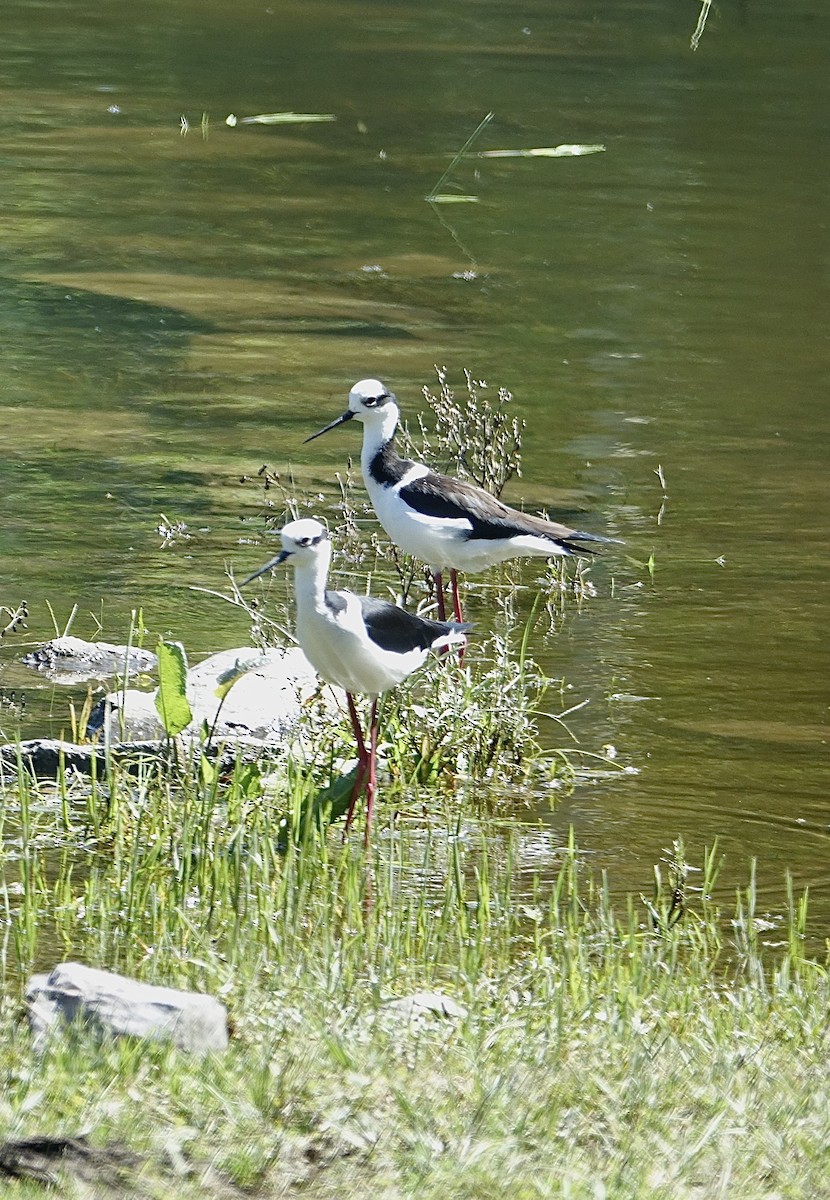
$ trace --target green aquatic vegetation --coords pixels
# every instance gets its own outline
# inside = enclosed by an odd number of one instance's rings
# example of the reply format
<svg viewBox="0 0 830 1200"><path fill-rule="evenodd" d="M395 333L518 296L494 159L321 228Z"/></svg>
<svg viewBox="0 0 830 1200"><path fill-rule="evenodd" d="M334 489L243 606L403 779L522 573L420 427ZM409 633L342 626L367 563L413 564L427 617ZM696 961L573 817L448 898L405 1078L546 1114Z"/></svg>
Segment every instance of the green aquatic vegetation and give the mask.
<svg viewBox="0 0 830 1200"><path fill-rule="evenodd" d="M167 736L173 738L180 733L191 723L193 716L191 708L186 696L187 662L184 648L180 643L167 641L160 638L157 647L159 685L156 693L155 706Z"/></svg>

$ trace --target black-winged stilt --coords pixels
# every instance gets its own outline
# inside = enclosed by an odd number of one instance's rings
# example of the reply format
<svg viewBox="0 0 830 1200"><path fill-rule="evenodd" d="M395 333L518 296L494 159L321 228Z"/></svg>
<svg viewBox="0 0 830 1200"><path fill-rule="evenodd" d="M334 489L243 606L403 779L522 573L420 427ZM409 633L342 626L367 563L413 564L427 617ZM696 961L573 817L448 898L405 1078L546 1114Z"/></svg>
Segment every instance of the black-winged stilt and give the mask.
<svg viewBox="0 0 830 1200"><path fill-rule="evenodd" d="M440 618L446 618L442 579L443 571L450 570L455 618L461 621L457 571L480 571L495 564L520 556L570 556L592 553L578 542L610 543L616 540L573 529L509 507L475 484L435 472L426 466L400 457L394 443L400 415L395 396L378 379L364 379L355 384L349 394L347 411L305 441L309 441L354 418L363 424L361 463L364 482L381 525L397 546L430 565L436 586Z"/></svg>
<svg viewBox="0 0 830 1200"><path fill-rule="evenodd" d="M401 682L422 665L431 651L440 651L454 644L465 645L467 624L425 619L383 600L326 587L332 549L327 529L316 519L306 518L290 522L280 532L282 551L246 579L243 585L288 560L296 571L296 634L300 645L318 674L327 682L344 688L358 750L358 769L345 825L348 833L359 794L366 791L366 845L369 841L376 788L376 755L378 732L378 698L382 693ZM372 699L367 746L353 699L354 693L366 694Z"/></svg>

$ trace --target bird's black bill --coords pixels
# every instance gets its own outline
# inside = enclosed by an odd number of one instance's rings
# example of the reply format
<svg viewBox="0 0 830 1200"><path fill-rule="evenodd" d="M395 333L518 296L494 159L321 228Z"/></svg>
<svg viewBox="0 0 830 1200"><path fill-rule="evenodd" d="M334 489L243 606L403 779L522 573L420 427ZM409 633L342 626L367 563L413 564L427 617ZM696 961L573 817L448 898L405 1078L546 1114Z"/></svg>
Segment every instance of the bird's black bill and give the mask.
<svg viewBox="0 0 830 1200"><path fill-rule="evenodd" d="M322 435L340 425L352 419L355 415L350 409L343 413L343 414L314 434L304 440L304 444Z"/></svg>
<svg viewBox="0 0 830 1200"><path fill-rule="evenodd" d="M271 569L282 564L289 556L289 552L283 550L277 555L266 563L266 564L243 580L239 586L245 586Z"/></svg>

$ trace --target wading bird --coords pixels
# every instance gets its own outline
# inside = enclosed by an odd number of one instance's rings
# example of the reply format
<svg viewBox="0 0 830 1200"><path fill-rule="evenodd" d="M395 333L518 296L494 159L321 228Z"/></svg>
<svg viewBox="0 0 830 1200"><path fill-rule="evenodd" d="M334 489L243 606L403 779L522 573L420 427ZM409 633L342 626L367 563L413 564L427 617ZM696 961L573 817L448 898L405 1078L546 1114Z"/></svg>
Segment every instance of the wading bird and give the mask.
<svg viewBox="0 0 830 1200"><path fill-rule="evenodd" d="M311 440L354 418L363 424L361 463L364 482L378 518L389 537L403 550L428 564L433 574L441 620L446 617L443 589L443 572L449 568L455 619L462 621L457 571L479 571L518 556L574 556L593 552L577 543L584 542L608 544L616 540L577 530L511 508L475 484L436 472L424 465L400 457L394 442L400 418L396 397L377 379L364 379L355 384L349 394L347 411L306 440Z"/></svg>
<svg viewBox="0 0 830 1200"><path fill-rule="evenodd" d="M326 586L332 549L327 529L316 519L306 518L290 522L280 532L282 551L244 581L243 585L288 560L294 568L296 584L296 636L309 661L324 680L346 690L348 709L358 748L358 768L346 821L346 833L350 829L358 796L366 790L365 845L369 843L376 788L376 756L378 733L378 698L382 693L400 683L424 663L429 653L441 651L452 645L464 646L469 625L424 619L389 602L343 590L328 590ZM367 746L353 698L356 692L372 697Z"/></svg>

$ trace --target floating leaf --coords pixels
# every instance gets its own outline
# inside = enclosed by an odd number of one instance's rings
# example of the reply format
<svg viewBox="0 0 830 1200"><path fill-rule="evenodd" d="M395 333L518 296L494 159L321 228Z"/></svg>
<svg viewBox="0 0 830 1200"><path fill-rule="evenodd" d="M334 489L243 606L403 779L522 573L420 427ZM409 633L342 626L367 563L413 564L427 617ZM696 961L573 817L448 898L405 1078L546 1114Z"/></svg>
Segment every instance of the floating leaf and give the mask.
<svg viewBox="0 0 830 1200"><path fill-rule="evenodd" d="M192 719L192 712L186 696L187 662L184 649L180 643L164 641L160 638L157 651L158 659L159 685L155 699L155 706L168 737L174 737L189 725Z"/></svg>
<svg viewBox="0 0 830 1200"><path fill-rule="evenodd" d="M428 202L442 204L471 203L479 203L479 197L472 195L445 193L443 194L435 194L424 197Z"/></svg>
<svg viewBox="0 0 830 1200"><path fill-rule="evenodd" d="M552 148L533 148L527 151L528 155L534 157L559 157L587 155L606 151L606 147L602 144L563 144Z"/></svg>
<svg viewBox="0 0 830 1200"><path fill-rule="evenodd" d="M301 123L313 123L332 122L336 120L335 114L314 114L290 112L281 112L249 116L240 118L231 113L227 118L225 123L231 127L247 124L260 124L267 125Z"/></svg>
<svg viewBox="0 0 830 1200"><path fill-rule="evenodd" d="M555 147L534 148L513 150L506 149L501 150L481 151L477 157L486 158L531 157L562 157L587 155L605 151L606 147L602 144L562 144Z"/></svg>

